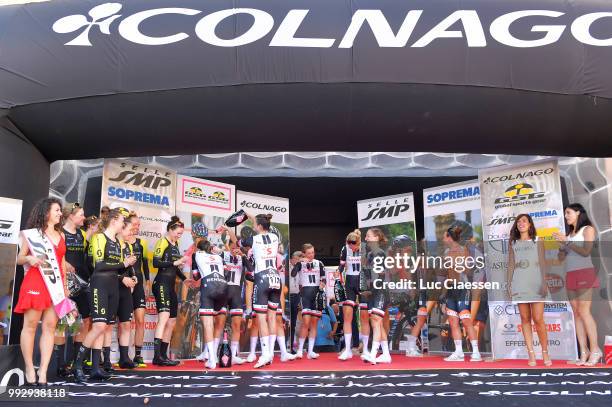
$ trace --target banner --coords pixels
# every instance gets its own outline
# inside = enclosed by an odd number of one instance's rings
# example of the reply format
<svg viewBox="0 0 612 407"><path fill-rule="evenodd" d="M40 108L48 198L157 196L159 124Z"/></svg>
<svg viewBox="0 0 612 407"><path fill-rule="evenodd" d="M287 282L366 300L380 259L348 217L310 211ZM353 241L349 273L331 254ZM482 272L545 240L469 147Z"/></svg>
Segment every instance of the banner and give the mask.
<svg viewBox="0 0 612 407"><path fill-rule="evenodd" d="M177 175L176 213L185 224L185 231L179 242L179 246L182 252L189 256L194 252L196 236L192 233L194 224L202 224L206 227L208 234L207 238L211 243L224 250L226 241L222 240L222 235L215 231L235 210L235 186L228 184L197 178ZM172 340L171 347L176 356L182 358L191 358L200 353L203 341L201 326L198 315L199 303L199 289L182 286L178 297L187 305L180 308ZM190 259L182 271L191 272L191 262Z"/></svg>
<svg viewBox="0 0 612 407"><path fill-rule="evenodd" d="M513 306L508 302L507 283L508 242L510 229L517 215L527 213L533 218L538 238L545 240L546 256L551 261L556 258L558 245L551 236L556 232L564 232L564 222L560 178L557 159L546 159L525 164L492 168L479 171L485 245L487 280L493 282L500 282L501 289L490 291L489 307L491 316L491 336L498 339L492 342L494 356L498 358L527 358L526 348L515 349L524 341L521 331L515 327L520 326L520 320L517 307L516 314L503 311ZM564 289L565 278L563 268L550 266L546 278L550 293L559 303L547 304L545 316L549 332L549 351L552 359L576 359L577 355L573 314ZM539 347L536 334L534 336L534 345ZM550 331L551 327L559 327L560 331Z"/></svg>
<svg viewBox="0 0 612 407"><path fill-rule="evenodd" d="M136 212L140 218L141 224L139 236L147 242L149 256L152 255L156 241L165 235L167 224L175 213L176 171L157 165L144 164L118 159L106 159L104 163L102 182L102 189L101 206L107 206L112 208L121 206ZM147 305L147 310L145 318L145 326L153 327L153 329L145 329L145 337L142 351L142 355L145 361L150 361L153 356L154 325L157 317L156 312L152 313ZM157 270L152 267L152 258L150 257L146 260L149 262L150 278L154 279ZM147 298L147 304L154 300L151 293L150 298ZM113 354L111 358L115 359L118 355Z"/></svg>
<svg viewBox="0 0 612 407"><path fill-rule="evenodd" d="M505 301L489 301L491 337L491 343L494 359L528 359L528 354L522 330L521 320L518 305ZM577 355L575 329L573 313L569 302L550 302L545 304L544 314L548 339L548 346L551 359L576 360ZM541 351L539 339L534 326L532 326L534 349L537 356Z"/></svg>
<svg viewBox="0 0 612 407"><path fill-rule="evenodd" d="M288 264L289 244L290 240L289 231L289 199L285 198L247 192L238 190L236 196L237 205L236 210L242 209L248 214L254 216L261 214L272 214L271 224L281 233L280 239L279 252L285 259L285 263ZM253 234L253 226L249 220L238 227L238 234L241 238L245 238Z"/></svg>
<svg viewBox="0 0 612 407"><path fill-rule="evenodd" d="M0 287L3 287L0 293L0 345L7 345L9 336L14 291L14 284L16 265L16 259L18 251L20 225L22 208L22 201L8 198L0 198Z"/></svg>
<svg viewBox="0 0 612 407"><path fill-rule="evenodd" d="M484 256L482 221L481 211L480 188L479 181L476 179L468 181L435 187L423 190L424 224L425 248L428 255L437 256L444 256L445 247L443 239L446 232L452 225L459 225L462 229L462 242L468 249L471 257L475 258ZM476 266L468 271L470 282L481 282L485 280L485 268ZM434 335L429 342L429 351L443 351L448 348L447 344L441 342L441 335ZM487 307L487 301L486 290L473 290L472 295L472 300L481 300L480 307ZM445 279L447 274L437 273L439 281ZM438 308L433 308L432 317L437 316ZM481 345L480 351L490 351ZM482 344L487 344L483 339ZM432 299L438 297L434 295Z"/></svg>
<svg viewBox="0 0 612 407"><path fill-rule="evenodd" d="M386 240L387 244L381 244L380 248L385 251L385 255L389 257L412 255L416 256L416 241L414 203L414 198L412 192L396 195L357 201L358 225L361 231L362 245L361 254L364 259L368 254L368 249L365 242L366 236L374 229L380 230ZM388 289L390 306L396 313L393 318L398 321L403 318L403 313L413 313L403 304L408 304L408 291L403 288ZM385 269L385 280L396 283L410 279L409 271L397 265ZM394 329L389 338L391 349L396 351L404 347L406 339L404 329Z"/></svg>

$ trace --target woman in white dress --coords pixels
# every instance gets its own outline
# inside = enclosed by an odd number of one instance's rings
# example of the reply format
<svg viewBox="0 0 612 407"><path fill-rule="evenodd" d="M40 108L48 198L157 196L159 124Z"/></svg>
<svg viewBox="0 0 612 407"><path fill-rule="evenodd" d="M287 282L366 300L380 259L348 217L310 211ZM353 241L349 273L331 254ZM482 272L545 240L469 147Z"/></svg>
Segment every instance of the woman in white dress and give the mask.
<svg viewBox="0 0 612 407"><path fill-rule="evenodd" d="M580 204L571 204L565 208L564 214L568 231L568 235L558 234L553 235L561 244L559 251L558 259L564 262L566 273L566 287L569 299L573 309L577 336L580 349L580 359L575 363L579 365L594 366L602 357L603 353L598 345L597 325L591 313L592 297L592 290L601 286L591 258L591 254L595 237L595 231L584 207Z"/></svg>
<svg viewBox="0 0 612 407"><path fill-rule="evenodd" d="M548 351L547 333L544 318L544 304L548 299L548 289L545 277L547 265L543 243L536 238L536 230L532 218L527 214L520 214L516 218L510 232L508 270L508 292L513 302L518 304L521 320L522 330L529 356L528 366L536 366L536 360L533 343L532 320L542 348L542 356L545 367L552 364Z"/></svg>

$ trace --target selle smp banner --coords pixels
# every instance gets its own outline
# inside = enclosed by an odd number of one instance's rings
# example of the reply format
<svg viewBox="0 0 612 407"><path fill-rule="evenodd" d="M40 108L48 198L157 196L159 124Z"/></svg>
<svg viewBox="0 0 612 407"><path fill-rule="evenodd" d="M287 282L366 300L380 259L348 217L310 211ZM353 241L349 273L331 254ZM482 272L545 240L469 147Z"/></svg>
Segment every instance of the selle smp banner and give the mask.
<svg viewBox="0 0 612 407"><path fill-rule="evenodd" d="M563 205L558 164L557 159L546 159L525 164L492 168L479 171L485 245L487 274L488 281L499 281L504 289L491 291L489 305L492 348L495 358L528 358L521 329L521 320L517 304L508 301L506 287L507 277L509 232L517 216L524 213L530 214L534 222L538 238L545 241L546 255L548 260L556 259L558 246L552 239L552 233L564 231ZM564 277L560 267L549 266L546 278L549 291L555 301L545 303L545 317L551 358L573 360L577 358L573 312L565 292ZM536 334L534 337L534 344L537 354L541 349Z"/></svg>
<svg viewBox="0 0 612 407"><path fill-rule="evenodd" d="M348 82L415 83L484 86L612 97L612 84L608 74L612 68L612 3L595 0L575 0L570 4L540 0L514 2L475 0L466 3L453 0L425 1L403 0L384 2L373 0L286 1L170 0L92 1L66 0L0 7L3 57L1 108L38 102L86 96L170 89L267 83L321 83Z"/></svg>
<svg viewBox="0 0 612 407"><path fill-rule="evenodd" d="M116 159L105 159L103 169L101 205L112 208L121 206L136 212L140 218L141 224L138 236L147 247L150 275L151 281L155 278L157 271L152 265L152 256L155 244L158 239L165 235L167 224L175 213L176 172L167 168L157 165L143 164L126 160ZM157 316L154 299L152 295L147 300L145 323L145 339L143 344L142 355L146 361L152 360L153 354L153 339ZM116 360L119 352L114 352L111 356L112 360Z"/></svg>

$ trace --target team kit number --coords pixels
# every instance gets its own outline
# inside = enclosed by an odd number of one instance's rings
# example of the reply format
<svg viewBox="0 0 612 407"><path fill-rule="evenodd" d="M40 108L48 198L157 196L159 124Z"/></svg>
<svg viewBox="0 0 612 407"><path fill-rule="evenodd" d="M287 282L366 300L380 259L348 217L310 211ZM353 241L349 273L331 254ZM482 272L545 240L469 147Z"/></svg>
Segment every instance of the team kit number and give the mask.
<svg viewBox="0 0 612 407"><path fill-rule="evenodd" d="M280 276L276 274L268 274L267 276L270 289L280 289L280 282L281 284Z"/></svg>

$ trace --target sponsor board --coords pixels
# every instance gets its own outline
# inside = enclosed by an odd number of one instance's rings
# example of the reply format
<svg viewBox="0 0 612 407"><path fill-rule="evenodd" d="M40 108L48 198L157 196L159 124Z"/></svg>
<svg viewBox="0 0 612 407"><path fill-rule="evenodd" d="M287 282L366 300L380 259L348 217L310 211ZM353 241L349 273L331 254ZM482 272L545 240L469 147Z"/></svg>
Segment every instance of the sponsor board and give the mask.
<svg viewBox="0 0 612 407"><path fill-rule="evenodd" d="M362 200L357 202L358 219L359 227L361 228L373 226L387 225L408 222L414 222L414 199L412 193L402 194L372 199Z"/></svg>
<svg viewBox="0 0 612 407"><path fill-rule="evenodd" d="M220 47L239 47L258 42L264 42L269 47L310 48L352 48L358 34L373 36L379 48L424 48L432 43L451 38L462 38L467 47L505 46L515 48L542 47L557 43L565 31L571 32L567 36L579 44L595 46L612 46L612 40L594 36L591 32L591 25L603 23L610 13L587 13L567 18L565 11L524 9L480 16L478 10L469 9L449 10L448 15L436 16L435 21L424 17L432 10L422 9L407 10L396 36L387 17L383 9L353 8L351 13L345 13L344 21L339 22L344 33L339 32L331 38L315 30L310 37L296 36L297 32L309 31L302 26L317 27L320 12L315 8L288 9L280 15L275 9L238 7L212 11L185 7L145 8L109 1L91 8L88 3L74 9L73 14L62 16L53 22L49 33L67 46L93 47L106 36L142 46L165 46L195 39L202 43ZM232 21L251 18L250 28L230 36L219 37L216 33ZM152 35L142 27L175 20L178 14L181 24L165 35ZM526 34L510 27L524 27L527 22L536 20L538 24L526 25L526 32L539 31L546 33L543 37L529 38ZM418 36L412 32L423 34Z"/></svg>

